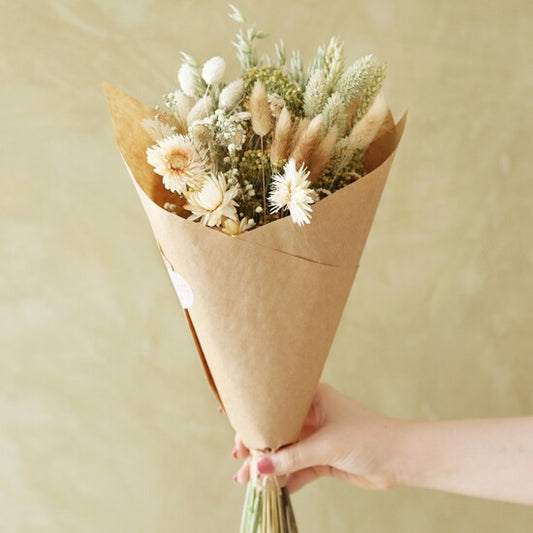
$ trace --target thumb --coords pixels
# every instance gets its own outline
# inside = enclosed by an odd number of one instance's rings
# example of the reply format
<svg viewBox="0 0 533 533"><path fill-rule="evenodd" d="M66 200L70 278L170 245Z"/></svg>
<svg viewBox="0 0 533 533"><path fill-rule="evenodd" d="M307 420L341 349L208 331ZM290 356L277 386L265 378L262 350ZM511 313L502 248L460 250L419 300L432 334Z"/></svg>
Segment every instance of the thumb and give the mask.
<svg viewBox="0 0 533 533"><path fill-rule="evenodd" d="M325 464L324 457L327 450L324 445L324 441L320 438L319 431L313 435L302 441L288 446L279 450L275 453L262 457L257 464L258 473L265 474L286 475L305 468L321 464Z"/></svg>

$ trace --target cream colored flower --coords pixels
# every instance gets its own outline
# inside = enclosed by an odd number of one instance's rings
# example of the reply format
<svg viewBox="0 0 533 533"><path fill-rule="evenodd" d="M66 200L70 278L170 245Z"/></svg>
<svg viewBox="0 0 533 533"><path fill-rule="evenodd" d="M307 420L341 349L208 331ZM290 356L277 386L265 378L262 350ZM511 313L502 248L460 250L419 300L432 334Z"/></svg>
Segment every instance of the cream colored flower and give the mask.
<svg viewBox="0 0 533 533"><path fill-rule="evenodd" d="M154 171L163 177L163 183L165 187L171 191L184 194L188 188L194 188L200 186L205 176L205 171L204 162L202 158L198 153L192 142L187 136L176 134L161 140L155 145L147 149L147 162L154 167Z"/></svg>
<svg viewBox="0 0 533 533"><path fill-rule="evenodd" d="M188 202L184 207L192 213L189 218L193 220L201 219L202 224L212 227L221 225L223 217L233 220L237 220L237 214L236 210L237 204L234 199L238 193L237 187L228 188L226 180L223 174L209 174L203 183L200 190L185 192L185 196Z"/></svg>
<svg viewBox="0 0 533 533"><path fill-rule="evenodd" d="M271 212L274 213L284 209L288 209L293 221L300 226L310 223L312 208L309 206L316 201L316 192L310 188L310 183L307 179L309 172L303 165L297 170L295 159L290 158L283 169L283 174L277 174L272 177L271 191L268 198L271 208Z"/></svg>
<svg viewBox="0 0 533 533"><path fill-rule="evenodd" d="M230 235L237 235L243 233L248 230L255 226L255 220L245 217L239 221L231 219L225 219L222 224L222 231Z"/></svg>
<svg viewBox="0 0 533 533"><path fill-rule="evenodd" d="M202 76L204 80L208 85L212 85L221 82L224 75L225 70L226 66L225 60L221 57L216 56L206 61L203 66L202 71Z"/></svg>

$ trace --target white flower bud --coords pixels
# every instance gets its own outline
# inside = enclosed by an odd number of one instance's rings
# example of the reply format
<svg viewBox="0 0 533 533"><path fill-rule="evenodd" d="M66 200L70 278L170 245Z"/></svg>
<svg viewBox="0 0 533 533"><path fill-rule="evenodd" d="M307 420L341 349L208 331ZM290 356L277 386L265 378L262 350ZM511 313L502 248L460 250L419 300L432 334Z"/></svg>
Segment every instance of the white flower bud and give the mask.
<svg viewBox="0 0 533 533"><path fill-rule="evenodd" d="M178 74L178 80L180 84L182 90L185 95L193 97L195 95L196 85L196 76L191 66L185 63L183 63L180 68Z"/></svg>
<svg viewBox="0 0 533 533"><path fill-rule="evenodd" d="M226 86L221 92L219 98L219 108L229 112L236 106L243 96L244 92L244 81L241 79L237 79Z"/></svg>
<svg viewBox="0 0 533 533"><path fill-rule="evenodd" d="M203 66L202 72L202 76L205 81L208 85L212 85L220 82L223 78L226 66L224 59L221 57L216 56L206 61Z"/></svg>

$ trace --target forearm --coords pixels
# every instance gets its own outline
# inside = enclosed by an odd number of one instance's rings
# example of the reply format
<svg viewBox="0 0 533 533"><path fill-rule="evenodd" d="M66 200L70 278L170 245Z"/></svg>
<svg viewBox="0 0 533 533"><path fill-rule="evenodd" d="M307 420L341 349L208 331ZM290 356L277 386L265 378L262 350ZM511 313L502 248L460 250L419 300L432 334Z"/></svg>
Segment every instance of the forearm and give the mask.
<svg viewBox="0 0 533 533"><path fill-rule="evenodd" d="M401 431L397 444L394 468L397 484L442 490L462 494L533 505L533 416L522 418L465 420L418 423L408 422Z"/></svg>

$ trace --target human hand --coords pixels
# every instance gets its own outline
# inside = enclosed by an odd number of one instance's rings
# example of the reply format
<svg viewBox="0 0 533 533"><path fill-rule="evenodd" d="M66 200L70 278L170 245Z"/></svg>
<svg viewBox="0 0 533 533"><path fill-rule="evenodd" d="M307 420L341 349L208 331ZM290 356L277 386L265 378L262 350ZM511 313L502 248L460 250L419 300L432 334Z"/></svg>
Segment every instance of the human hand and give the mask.
<svg viewBox="0 0 533 533"><path fill-rule="evenodd" d="M260 459L256 465L260 474L287 475L287 487L292 493L313 480L323 476L333 476L367 489L387 489L397 485L393 451L405 422L380 415L358 404L353 400L325 384L319 384L314 398L297 443L285 447ZM236 481L242 484L248 482L250 469L250 452L236 435L236 443L233 454L235 458L246 459L235 476Z"/></svg>

